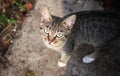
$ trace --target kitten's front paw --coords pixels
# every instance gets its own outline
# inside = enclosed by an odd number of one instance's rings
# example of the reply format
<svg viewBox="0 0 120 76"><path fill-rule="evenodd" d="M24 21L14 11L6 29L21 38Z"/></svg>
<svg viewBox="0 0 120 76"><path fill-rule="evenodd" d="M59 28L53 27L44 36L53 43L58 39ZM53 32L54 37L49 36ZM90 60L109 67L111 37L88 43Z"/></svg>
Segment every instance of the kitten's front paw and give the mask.
<svg viewBox="0 0 120 76"><path fill-rule="evenodd" d="M65 67L66 65L67 64L61 61L58 61L58 66L61 67Z"/></svg>

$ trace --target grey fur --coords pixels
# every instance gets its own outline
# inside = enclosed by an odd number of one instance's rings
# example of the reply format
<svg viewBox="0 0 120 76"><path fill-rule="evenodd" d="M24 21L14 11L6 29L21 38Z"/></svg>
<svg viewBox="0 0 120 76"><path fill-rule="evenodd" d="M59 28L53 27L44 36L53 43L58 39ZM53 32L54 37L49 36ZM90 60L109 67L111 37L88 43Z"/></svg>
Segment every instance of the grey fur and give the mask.
<svg viewBox="0 0 120 76"><path fill-rule="evenodd" d="M118 38L111 41L105 46L101 48L97 54L97 57L95 61L88 64L82 62L82 58L88 54L89 54L90 50L94 48L93 47L87 44L83 44L79 46L79 47L75 49L69 61L68 62L67 68L65 74L65 76L120 76L120 44L119 46L120 41L120 37L118 37Z"/></svg>
<svg viewBox="0 0 120 76"><path fill-rule="evenodd" d="M94 50L98 50L108 42L112 39L116 38L115 37L120 35L120 19L119 15L120 16L118 12L102 11L87 11L83 12L79 12L75 13L72 14L76 14L77 18L76 22L72 29L70 34L69 35L66 43L64 47L65 52L69 54L77 47L79 47L76 45L80 45L79 46L84 43L90 44L91 46L91 43L94 47ZM64 18L68 17L70 16L67 16Z"/></svg>

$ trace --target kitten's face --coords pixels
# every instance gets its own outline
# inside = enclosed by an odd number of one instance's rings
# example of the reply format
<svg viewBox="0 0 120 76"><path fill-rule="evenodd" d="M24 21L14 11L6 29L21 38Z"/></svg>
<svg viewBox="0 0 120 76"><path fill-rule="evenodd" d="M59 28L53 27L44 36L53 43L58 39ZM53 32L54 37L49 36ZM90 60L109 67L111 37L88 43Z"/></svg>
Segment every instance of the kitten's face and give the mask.
<svg viewBox="0 0 120 76"><path fill-rule="evenodd" d="M44 42L48 47L56 50L58 48L62 47L65 43L67 39L68 35L70 32L70 30L72 27L74 25L76 16L75 15L71 16L66 19L62 21L62 19L57 17L52 17L49 12L47 8L44 7L41 11L41 18L40 29L43 39Z"/></svg>
<svg viewBox="0 0 120 76"><path fill-rule="evenodd" d="M69 32L69 30L64 29L66 28L61 27L61 25L55 24L50 24L49 22L48 26L46 23L43 23L39 26L41 26L40 29L41 29L41 33L43 37L43 40L46 45L51 48L54 47L56 47L63 46L65 42Z"/></svg>

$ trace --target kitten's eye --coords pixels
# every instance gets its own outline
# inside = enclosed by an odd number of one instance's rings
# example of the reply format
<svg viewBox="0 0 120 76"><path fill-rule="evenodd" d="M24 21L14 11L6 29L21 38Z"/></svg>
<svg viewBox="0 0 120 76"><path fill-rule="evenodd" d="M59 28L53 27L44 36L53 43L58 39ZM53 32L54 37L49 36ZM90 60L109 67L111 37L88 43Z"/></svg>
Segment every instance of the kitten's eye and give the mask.
<svg viewBox="0 0 120 76"><path fill-rule="evenodd" d="M47 34L49 34L49 29L45 29L44 32Z"/></svg>
<svg viewBox="0 0 120 76"><path fill-rule="evenodd" d="M57 36L59 38L63 36L63 34L61 33L57 33L56 37Z"/></svg>

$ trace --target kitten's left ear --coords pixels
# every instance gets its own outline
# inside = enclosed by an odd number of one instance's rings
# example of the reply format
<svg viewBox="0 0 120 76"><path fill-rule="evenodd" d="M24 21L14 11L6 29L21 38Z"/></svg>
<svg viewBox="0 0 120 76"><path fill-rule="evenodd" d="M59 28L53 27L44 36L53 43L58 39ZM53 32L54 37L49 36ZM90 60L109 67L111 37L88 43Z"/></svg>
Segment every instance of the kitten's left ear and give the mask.
<svg viewBox="0 0 120 76"><path fill-rule="evenodd" d="M47 7L42 7L41 10L40 14L41 12L41 19L40 17L42 23L44 21L47 22L51 22L52 21L52 17Z"/></svg>
<svg viewBox="0 0 120 76"><path fill-rule="evenodd" d="M64 27L70 30L71 30L76 21L76 15L72 15L70 16L63 21L62 24Z"/></svg>

